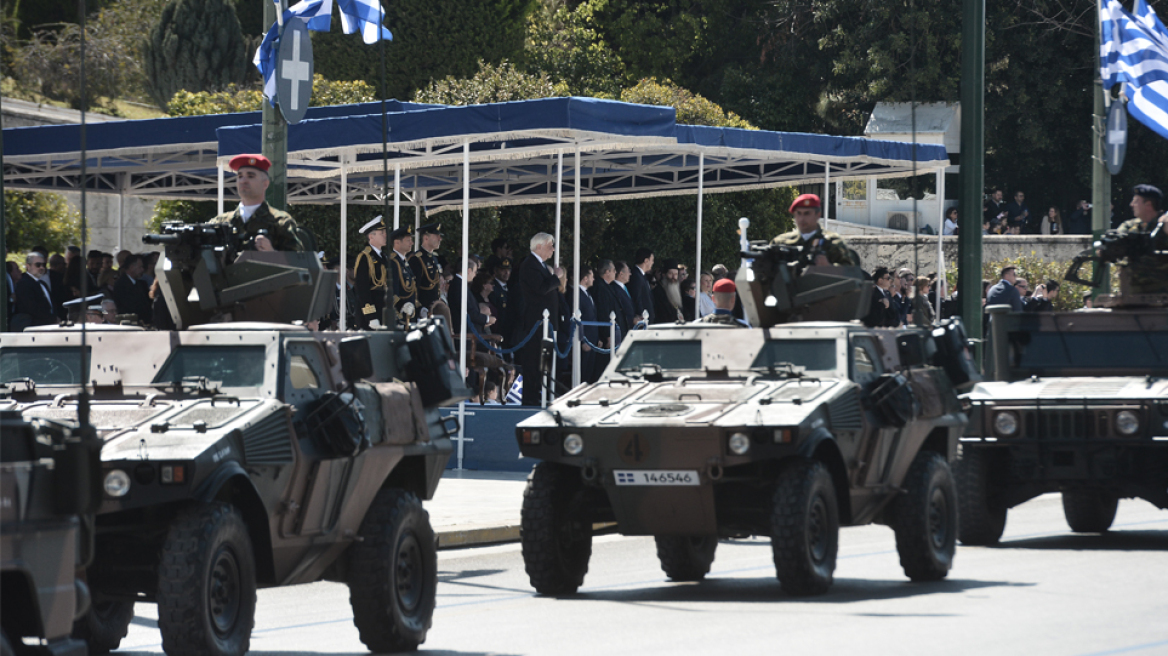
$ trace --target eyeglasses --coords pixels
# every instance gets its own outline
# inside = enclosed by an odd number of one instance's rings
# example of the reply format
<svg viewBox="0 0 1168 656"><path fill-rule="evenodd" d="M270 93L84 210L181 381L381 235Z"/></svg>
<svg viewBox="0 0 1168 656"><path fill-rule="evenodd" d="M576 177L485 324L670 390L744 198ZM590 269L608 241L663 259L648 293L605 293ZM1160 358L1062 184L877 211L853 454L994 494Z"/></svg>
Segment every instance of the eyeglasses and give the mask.
<svg viewBox="0 0 1168 656"><path fill-rule="evenodd" d="M34 267L44 268L45 266L45 262L33 262L29 264L29 266Z"/></svg>

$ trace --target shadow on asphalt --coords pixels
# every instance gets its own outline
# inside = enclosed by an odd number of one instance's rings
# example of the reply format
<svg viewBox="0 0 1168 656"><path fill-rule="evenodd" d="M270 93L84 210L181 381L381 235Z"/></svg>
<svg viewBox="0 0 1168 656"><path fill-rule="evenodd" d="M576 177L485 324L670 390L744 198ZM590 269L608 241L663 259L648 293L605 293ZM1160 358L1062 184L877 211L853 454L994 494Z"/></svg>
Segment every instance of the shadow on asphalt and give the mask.
<svg viewBox="0 0 1168 656"><path fill-rule="evenodd" d="M1003 541L989 548L998 549L1063 550L1068 551L1168 551L1168 531L1136 530L1125 530L1094 534L1072 534Z"/></svg>
<svg viewBox="0 0 1168 656"><path fill-rule="evenodd" d="M424 643L416 653L426 656L517 656L506 652L485 652L469 651L435 650L426 649ZM325 652L299 651L253 651L247 652L249 656L317 656ZM119 656L156 656L157 652L116 651ZM331 656L370 656L370 652L366 651L344 653L338 652L326 652Z"/></svg>
<svg viewBox="0 0 1168 656"><path fill-rule="evenodd" d="M489 576L505 572L507 570L499 569L465 570L451 571L444 571L440 569L438 573L438 579L439 583L455 583L468 579Z"/></svg>
<svg viewBox="0 0 1168 656"><path fill-rule="evenodd" d="M564 599L607 601L631 603L710 602L726 602L741 603L764 602L768 603L783 602L836 604L908 598L940 594L954 594L982 588L997 587L1031 587L1030 583L954 579L925 583L914 583L905 579L890 581L838 578L827 594L816 596L792 596L783 592L776 578L720 578L713 577L699 583L675 583L657 584L642 588L625 588L610 590L587 590Z"/></svg>

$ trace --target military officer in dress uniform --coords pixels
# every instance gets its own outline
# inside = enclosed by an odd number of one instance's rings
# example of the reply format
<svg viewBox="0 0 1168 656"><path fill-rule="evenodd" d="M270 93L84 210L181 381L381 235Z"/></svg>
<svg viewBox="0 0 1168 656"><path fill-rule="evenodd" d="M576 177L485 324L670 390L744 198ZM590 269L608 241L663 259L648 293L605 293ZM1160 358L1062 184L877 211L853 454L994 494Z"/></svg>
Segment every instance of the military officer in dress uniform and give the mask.
<svg viewBox="0 0 1168 656"><path fill-rule="evenodd" d="M382 321L388 287L387 282L387 258L383 251L387 242L387 229L380 215L360 228L360 232L366 236L368 244L358 255L354 266L355 278L354 289L357 299L360 327L364 329L369 329L373 320Z"/></svg>
<svg viewBox="0 0 1168 656"><path fill-rule="evenodd" d="M841 236L832 232L824 232L819 225L821 202L816 194L804 194L797 197L789 209L794 218L796 229L773 238L773 243L791 246L802 246L805 250L815 254L813 263L817 265L858 265Z"/></svg>
<svg viewBox="0 0 1168 656"><path fill-rule="evenodd" d="M440 248L443 236L440 224L435 222L422 225L418 230L421 249L410 254L408 261L417 284L417 290L419 309L418 316L435 315L444 317L448 327L451 325L451 313L446 303L441 300L441 288L442 266L436 251Z"/></svg>
<svg viewBox="0 0 1168 656"><path fill-rule="evenodd" d="M271 163L266 157L256 154L244 154L232 158L229 163L230 168L237 173L236 184L241 203L234 211L221 214L212 219L210 223L230 223L234 226L236 233L242 235L248 250L271 251L303 251L307 249L301 237L301 231L292 217L286 212L270 207L265 200L265 194L270 182L268 173Z"/></svg>
<svg viewBox="0 0 1168 656"><path fill-rule="evenodd" d="M393 251L388 256L387 271L389 279L388 290L392 297L386 304L387 310L392 305L396 316L396 320L407 324L418 316L418 297L416 280L407 260L407 255L413 250L413 226L407 225L393 231L389 237Z"/></svg>

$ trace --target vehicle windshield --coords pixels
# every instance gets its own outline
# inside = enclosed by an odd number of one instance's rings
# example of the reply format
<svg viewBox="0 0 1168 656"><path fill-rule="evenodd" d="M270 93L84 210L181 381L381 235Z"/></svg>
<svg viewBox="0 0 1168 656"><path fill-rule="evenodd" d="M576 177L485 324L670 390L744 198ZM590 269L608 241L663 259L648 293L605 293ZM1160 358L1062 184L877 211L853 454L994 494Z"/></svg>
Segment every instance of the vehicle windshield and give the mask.
<svg viewBox="0 0 1168 656"><path fill-rule="evenodd" d="M835 371L837 366L837 344L835 339L783 339L767 341L752 364L751 369L771 369L783 363L789 363L809 371Z"/></svg>
<svg viewBox="0 0 1168 656"><path fill-rule="evenodd" d="M1012 368L1021 375L1049 375L1063 371L1097 371L1101 376L1110 372L1143 375L1168 375L1168 332L1158 331L1018 332L1009 333L1012 350Z"/></svg>
<svg viewBox="0 0 1168 656"><path fill-rule="evenodd" d="M87 376L82 375L81 352L76 346L68 347L10 347L0 350L0 381L5 383L24 378L32 379L36 385L80 385ZM87 353L92 350L86 347Z"/></svg>
<svg viewBox="0 0 1168 656"><path fill-rule="evenodd" d="M156 384L163 383L180 383L184 378L199 377L219 383L224 387L256 387L263 384L265 360L265 347L261 345L233 346L219 346L215 345L199 346L184 345L176 348L152 382Z"/></svg>
<svg viewBox="0 0 1168 656"><path fill-rule="evenodd" d="M631 344L617 368L618 372L631 372L638 371L645 365L655 365L663 370L692 370L701 369L701 342L697 340L677 341L640 340Z"/></svg>

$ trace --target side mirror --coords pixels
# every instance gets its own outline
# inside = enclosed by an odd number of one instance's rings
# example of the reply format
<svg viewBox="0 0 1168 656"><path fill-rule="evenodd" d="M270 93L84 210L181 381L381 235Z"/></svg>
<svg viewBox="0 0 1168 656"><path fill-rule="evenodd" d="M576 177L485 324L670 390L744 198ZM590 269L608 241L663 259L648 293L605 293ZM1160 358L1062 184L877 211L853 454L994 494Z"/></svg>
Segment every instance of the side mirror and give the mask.
<svg viewBox="0 0 1168 656"><path fill-rule="evenodd" d="M370 377L374 372L368 338L364 336L355 336L342 339L339 344L339 348L342 371L347 381L352 383L358 380Z"/></svg>

